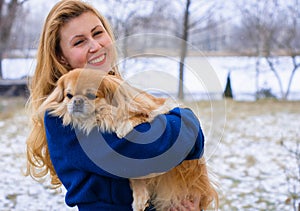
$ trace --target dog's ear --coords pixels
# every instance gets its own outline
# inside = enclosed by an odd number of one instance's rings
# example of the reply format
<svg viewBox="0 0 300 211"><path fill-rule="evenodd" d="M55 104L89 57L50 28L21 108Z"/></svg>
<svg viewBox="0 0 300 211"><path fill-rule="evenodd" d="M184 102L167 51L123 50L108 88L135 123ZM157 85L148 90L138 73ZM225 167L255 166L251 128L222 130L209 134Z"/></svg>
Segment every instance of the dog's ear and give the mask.
<svg viewBox="0 0 300 211"><path fill-rule="evenodd" d="M144 101L144 99L140 100L137 99L142 98L143 98L143 91L136 88L132 86L123 80L115 79L113 84L114 88L114 93L112 101L112 105L119 107L118 111L125 112L123 115L129 115L130 117L135 116L148 117L149 113L150 113L149 108L149 106Z"/></svg>
<svg viewBox="0 0 300 211"><path fill-rule="evenodd" d="M57 81L57 85L51 94L50 94L45 102L47 101L47 104L54 102L55 102L59 103L63 101L64 97L64 76L63 76Z"/></svg>
<svg viewBox="0 0 300 211"><path fill-rule="evenodd" d="M148 116L149 112L149 107L141 100L136 100L136 96L140 96L141 90L138 89L131 86L127 83L121 79L113 76L105 76L102 81L98 91L101 97L106 99L107 103L115 107L120 108L116 111L120 112L119 116L133 116L137 115L142 116Z"/></svg>
<svg viewBox="0 0 300 211"><path fill-rule="evenodd" d="M63 76L57 81L57 85L50 95L47 98L41 105L39 108L39 112L42 116L46 110L53 110L57 109L62 101L63 101L64 97L64 76Z"/></svg>
<svg viewBox="0 0 300 211"><path fill-rule="evenodd" d="M122 80L111 75L104 76L99 87L98 92L98 93L101 98L105 98L105 99L107 102L109 104L116 107L124 101L126 96L124 93L124 89L122 86L123 80Z"/></svg>

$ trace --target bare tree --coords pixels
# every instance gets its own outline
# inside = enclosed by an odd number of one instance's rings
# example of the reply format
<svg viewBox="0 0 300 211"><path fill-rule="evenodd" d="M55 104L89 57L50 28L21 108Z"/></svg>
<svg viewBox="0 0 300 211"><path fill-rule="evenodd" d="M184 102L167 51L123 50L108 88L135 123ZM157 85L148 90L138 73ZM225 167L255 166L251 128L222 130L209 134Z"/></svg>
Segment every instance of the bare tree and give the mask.
<svg viewBox="0 0 300 211"><path fill-rule="evenodd" d="M297 46L299 35L299 28L300 24L299 20L300 16L299 11L300 13L300 5L298 0L293 0L291 4L286 7L283 6L279 7L277 3L276 11L278 15L282 15L275 21L278 22L283 23L281 27L273 28L272 27L273 31L269 29L271 31L271 35L269 38L270 42L274 43L274 49L270 54L265 56L266 59L271 70L275 75L277 79L278 83L280 87L282 99L285 100L287 99L290 92L290 89L294 75L300 66L300 61L296 59L299 54L299 49ZM289 79L287 90L285 92L282 86L282 80L279 76L278 71L279 67L276 67L276 51L281 50L283 54L290 57L293 65Z"/></svg>
<svg viewBox="0 0 300 211"><path fill-rule="evenodd" d="M209 28L214 28L218 25L211 25L203 24L209 22L214 13L212 12L216 11L218 6L215 1L202 1L185 0L185 5L181 7L184 8L183 16L182 27L181 26L182 31L179 37L182 39L181 46L180 55L179 72L178 99L184 99L184 91L183 87L184 81L184 64L188 51L188 47L187 42L188 44L190 34L193 33L193 34L205 31Z"/></svg>
<svg viewBox="0 0 300 211"><path fill-rule="evenodd" d="M182 39L181 46L180 60L179 67L179 78L178 97L180 99L184 99L183 85L184 79L184 65L185 59L187 55L187 48L188 34L190 13L189 9L190 9L191 0L186 0L186 4L185 9L183 21L183 30L181 38Z"/></svg>
<svg viewBox="0 0 300 211"><path fill-rule="evenodd" d="M247 2L243 2L243 6L237 4L236 6L241 12L242 16L241 23L241 30L237 35L242 38L242 43L236 42L238 46L243 46L241 49L251 55L255 55L257 57L256 68L256 81L258 81L259 73L259 64L263 58L268 64L270 71L272 71L277 81L280 91L281 99L286 100L290 92L291 83L295 73L300 65L300 61L296 60L299 53L299 45L297 48L297 39L299 39L299 25L300 27L299 18L299 0L294 0L288 4L279 4L278 0L264 1L257 0L248 4ZM287 90L285 91L283 87L282 79L279 74L279 68L277 65L277 56L282 55L290 56L293 64L293 68L290 76Z"/></svg>
<svg viewBox="0 0 300 211"><path fill-rule="evenodd" d="M300 37L300 29L299 31L300 23L300 4L299 0L295 0L291 2L293 4L288 5L286 10L287 10L286 14L288 14L288 18L287 31L283 39L281 40L274 38L273 38L280 48L281 47L285 49L287 55L291 58L293 66L293 67L289 80L286 92L285 91L284 99L287 99L290 92L292 81L297 70L299 69L300 65L300 61L296 59L298 55L299 57L300 51L299 41Z"/></svg>
<svg viewBox="0 0 300 211"><path fill-rule="evenodd" d="M25 2L28 0L17 1L19 0L12 0L8 1L4 0L0 0L0 78L2 78L3 77L2 72L2 62L4 54L5 50L6 52L8 42L11 34L11 30L17 15L18 8Z"/></svg>

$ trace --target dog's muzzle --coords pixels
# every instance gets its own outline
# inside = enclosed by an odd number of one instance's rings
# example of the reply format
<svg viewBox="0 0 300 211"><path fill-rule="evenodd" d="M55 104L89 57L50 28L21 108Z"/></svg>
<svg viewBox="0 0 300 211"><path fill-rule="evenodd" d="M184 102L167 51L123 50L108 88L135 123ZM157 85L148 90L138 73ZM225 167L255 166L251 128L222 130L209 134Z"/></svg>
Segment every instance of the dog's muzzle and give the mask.
<svg viewBox="0 0 300 211"><path fill-rule="evenodd" d="M81 114L84 110L84 99L83 99L79 97L78 98L74 98L72 103L71 105L71 109L72 113L80 112Z"/></svg>

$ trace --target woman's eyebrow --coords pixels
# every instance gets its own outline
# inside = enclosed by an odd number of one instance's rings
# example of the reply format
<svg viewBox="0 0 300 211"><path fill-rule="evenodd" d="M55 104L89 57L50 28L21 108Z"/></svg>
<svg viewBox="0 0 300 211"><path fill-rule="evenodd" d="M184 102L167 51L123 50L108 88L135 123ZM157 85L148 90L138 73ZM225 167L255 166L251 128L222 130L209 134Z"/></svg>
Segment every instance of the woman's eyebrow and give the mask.
<svg viewBox="0 0 300 211"><path fill-rule="evenodd" d="M77 35L73 36L70 40L69 43L72 44L72 42L78 38L81 38L85 36L83 35Z"/></svg>
<svg viewBox="0 0 300 211"><path fill-rule="evenodd" d="M71 40L75 39L73 38L84 37L84 35L83 35L77 35L73 36Z"/></svg>
<svg viewBox="0 0 300 211"><path fill-rule="evenodd" d="M103 29L103 26L100 25L96 25L91 31L91 32L95 31L98 27L102 29Z"/></svg>

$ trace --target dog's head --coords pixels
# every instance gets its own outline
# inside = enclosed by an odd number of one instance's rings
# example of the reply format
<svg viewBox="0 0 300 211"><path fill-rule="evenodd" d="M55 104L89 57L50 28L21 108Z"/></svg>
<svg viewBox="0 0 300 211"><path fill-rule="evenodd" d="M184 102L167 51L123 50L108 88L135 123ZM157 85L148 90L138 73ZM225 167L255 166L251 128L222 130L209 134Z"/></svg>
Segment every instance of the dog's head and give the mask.
<svg viewBox="0 0 300 211"><path fill-rule="evenodd" d="M80 127L82 124L89 125L85 128L90 128L100 123L102 118L96 120L96 114L101 114L102 108L108 105L113 109L115 113L111 113L112 118L117 122L125 121L129 120L133 122L135 118L137 122L132 124L135 125L139 123L141 118L143 118L143 122L148 119L150 112L158 106L163 104L164 100L157 101L154 97L138 89L131 86L120 78L118 75L114 75L110 73L106 73L93 69L74 69L61 77L58 81L55 89L48 97L41 106L41 113L49 109L51 115L62 117L64 126L71 123Z"/></svg>
<svg viewBox="0 0 300 211"><path fill-rule="evenodd" d="M74 69L61 77L57 82L57 85L53 92L51 93L41 106L41 111L49 110L52 115L63 117L64 124L68 124L75 118L80 118L83 120L89 118L94 114L96 106L102 103L106 103L111 98L112 94L111 90L114 88L110 84L111 79L106 77L114 78L117 80L122 80L115 76L111 73L108 74L94 69Z"/></svg>
<svg viewBox="0 0 300 211"><path fill-rule="evenodd" d="M137 112L145 112L141 103L135 100L135 96L139 95L140 90L136 89L125 82L118 76L113 74L113 72L106 73L93 69L82 69L78 68L71 71L64 75L57 81L57 85L53 92L48 97L41 106L41 111L49 110L52 115L58 116L63 118L63 123L66 125L71 123L76 119L82 122L83 121L93 118L95 119L95 111L100 106L106 104L116 107L120 116L125 116L129 117Z"/></svg>

